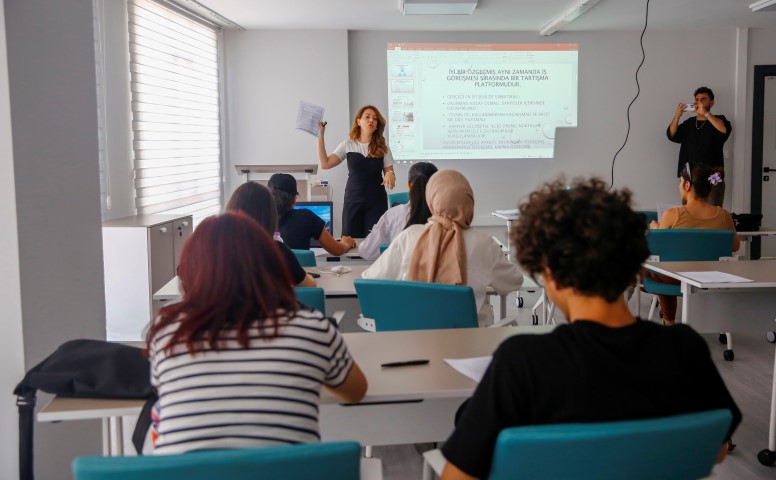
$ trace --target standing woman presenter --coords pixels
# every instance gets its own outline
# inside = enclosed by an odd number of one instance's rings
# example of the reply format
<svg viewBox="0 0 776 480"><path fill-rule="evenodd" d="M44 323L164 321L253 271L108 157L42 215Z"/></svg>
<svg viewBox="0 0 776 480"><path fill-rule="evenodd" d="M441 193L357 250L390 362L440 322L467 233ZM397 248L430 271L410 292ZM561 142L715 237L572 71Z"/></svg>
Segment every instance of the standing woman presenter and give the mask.
<svg viewBox="0 0 776 480"><path fill-rule="evenodd" d="M365 238L372 228L387 209L387 196L385 188L393 189L395 185L394 161L384 136L385 120L376 107L368 105L360 108L355 117L349 140L340 143L333 153L327 156L324 138L326 122L321 123L317 146L319 163L322 169L331 169L346 160L348 168L348 178L345 190L343 207L342 234L358 238Z"/></svg>

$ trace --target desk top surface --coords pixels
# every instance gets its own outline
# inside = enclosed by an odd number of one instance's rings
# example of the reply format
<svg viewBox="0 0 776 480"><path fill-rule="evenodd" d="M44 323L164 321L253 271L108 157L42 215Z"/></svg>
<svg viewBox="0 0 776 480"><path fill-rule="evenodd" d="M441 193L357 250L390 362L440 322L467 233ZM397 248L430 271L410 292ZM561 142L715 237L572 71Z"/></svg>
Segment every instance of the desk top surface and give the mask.
<svg viewBox="0 0 776 480"><path fill-rule="evenodd" d="M438 398L463 398L471 395L476 385L474 381L457 372L444 362L444 358L466 358L490 355L504 339L517 334L547 333L553 326L523 326L519 327L484 328L364 333L347 333L343 335L350 352L363 371L369 383L368 393L362 402L375 402ZM143 404L143 400L123 400L85 399L56 397L38 413L38 421L51 421L101 418L124 415L136 415ZM417 366L382 368L383 363L427 358L430 364ZM321 396L321 403L336 403L336 399L324 390Z"/></svg>
<svg viewBox="0 0 776 480"><path fill-rule="evenodd" d="M776 260L755 260L753 261L705 261L683 262L656 262L643 264L646 268L679 280L700 288L769 288L776 287ZM701 271L718 271L750 279L753 282L731 283L715 283L707 284L682 276L679 272L699 272Z"/></svg>

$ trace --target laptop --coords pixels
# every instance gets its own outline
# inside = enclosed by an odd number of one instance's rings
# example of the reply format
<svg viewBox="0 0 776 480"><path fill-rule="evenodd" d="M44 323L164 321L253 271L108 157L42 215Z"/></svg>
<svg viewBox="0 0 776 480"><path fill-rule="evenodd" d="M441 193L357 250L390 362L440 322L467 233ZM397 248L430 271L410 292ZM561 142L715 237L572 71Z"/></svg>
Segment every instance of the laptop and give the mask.
<svg viewBox="0 0 776 480"><path fill-rule="evenodd" d="M296 202L293 209L307 209L311 211L324 221L326 228L330 235L334 236L333 227L333 202L329 201L312 201L308 202ZM310 244L311 249L320 247L320 243L311 237Z"/></svg>

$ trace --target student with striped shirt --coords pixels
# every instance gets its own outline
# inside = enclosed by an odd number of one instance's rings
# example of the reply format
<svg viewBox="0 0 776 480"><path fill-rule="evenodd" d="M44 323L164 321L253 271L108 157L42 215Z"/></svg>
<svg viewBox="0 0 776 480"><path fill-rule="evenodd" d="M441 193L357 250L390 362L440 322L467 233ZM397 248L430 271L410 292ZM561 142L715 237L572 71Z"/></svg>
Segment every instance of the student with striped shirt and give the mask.
<svg viewBox="0 0 776 480"><path fill-rule="evenodd" d="M194 450L255 447L319 441L318 406L321 384L344 402L358 402L366 392L367 382L331 321L316 311L299 310L289 274L271 237L257 222L238 211L208 218L199 225L183 249L179 272L184 300L162 309L148 331L147 347L152 369L151 379L160 396L155 413L155 453L179 453Z"/></svg>

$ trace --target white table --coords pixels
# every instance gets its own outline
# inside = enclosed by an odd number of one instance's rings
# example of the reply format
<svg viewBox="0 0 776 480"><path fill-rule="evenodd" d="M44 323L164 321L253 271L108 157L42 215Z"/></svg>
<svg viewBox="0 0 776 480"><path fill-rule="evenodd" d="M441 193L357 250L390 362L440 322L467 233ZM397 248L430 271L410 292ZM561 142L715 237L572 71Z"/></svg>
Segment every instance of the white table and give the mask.
<svg viewBox="0 0 776 480"><path fill-rule="evenodd" d="M368 264L353 263L344 265L351 271L338 275L330 272L331 267L341 264L323 265L315 267L305 267L305 272L321 274L316 280L318 287L323 288L325 297L330 299L343 298L356 298L356 292L353 280L361 278L361 274L368 268ZM177 301L181 299L181 294L178 277L175 277L152 296L156 300ZM502 295L489 287L486 292L489 296L499 295L500 319L506 318L506 294ZM524 276L524 285L521 289L532 290L539 287L529 278Z"/></svg>
<svg viewBox="0 0 776 480"><path fill-rule="evenodd" d="M717 261L695 262L661 262L644 264L647 269L680 280L683 297L682 304L682 322L689 324L697 331L707 333L746 331L773 331L776 326L776 260L760 260L756 261L737 261L723 262ZM698 272L701 271L718 271L750 279L753 282L739 283L703 283L685 276L680 272ZM769 451L776 452L776 356L775 354L771 400L771 410L769 430Z"/></svg>
<svg viewBox="0 0 776 480"><path fill-rule="evenodd" d="M748 231L736 232L743 244L744 250L743 255L744 259L748 260L751 259L751 244L754 237L771 236L776 235L776 229L769 227L762 227L757 231Z"/></svg>
<svg viewBox="0 0 776 480"><path fill-rule="evenodd" d="M343 334L348 348L368 379L369 387L365 398L358 405L342 405L327 391L322 392L319 422L322 439L326 441L354 439L365 445L383 445L442 441L452 432L454 415L461 402L470 396L476 386L475 382L452 369L444 362L443 358L463 358L490 355L503 340L518 333L546 333L551 327L505 327L489 329L485 328ZM135 400L79 399L56 397L39 411L37 418L39 422L97 419L103 420L103 442L105 454L123 454L122 444L121 416L137 416L144 402ZM382 363L408 360L429 359L428 365L382 369Z"/></svg>

